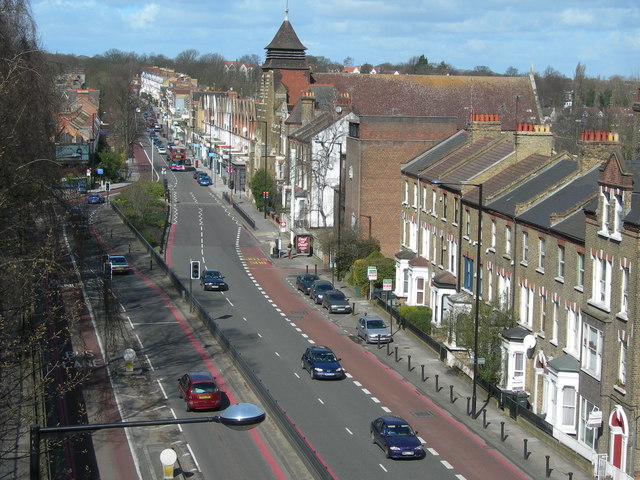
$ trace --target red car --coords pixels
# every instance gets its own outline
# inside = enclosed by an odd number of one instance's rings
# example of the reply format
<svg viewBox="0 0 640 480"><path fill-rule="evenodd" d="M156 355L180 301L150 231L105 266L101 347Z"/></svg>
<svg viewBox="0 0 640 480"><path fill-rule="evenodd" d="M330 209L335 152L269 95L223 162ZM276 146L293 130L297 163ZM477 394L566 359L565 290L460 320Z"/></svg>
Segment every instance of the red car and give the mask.
<svg viewBox="0 0 640 480"><path fill-rule="evenodd" d="M179 396L186 401L186 411L206 409L214 409L219 408L221 401L221 391L212 375L206 372L185 373L178 381Z"/></svg>

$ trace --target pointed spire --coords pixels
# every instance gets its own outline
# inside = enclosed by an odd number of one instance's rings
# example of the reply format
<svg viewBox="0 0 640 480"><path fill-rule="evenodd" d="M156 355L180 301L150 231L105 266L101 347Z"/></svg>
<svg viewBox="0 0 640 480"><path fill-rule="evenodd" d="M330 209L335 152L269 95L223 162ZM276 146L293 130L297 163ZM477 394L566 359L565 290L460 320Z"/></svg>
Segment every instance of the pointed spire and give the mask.
<svg viewBox="0 0 640 480"><path fill-rule="evenodd" d="M285 19L271 42L265 49L267 50L266 57L266 61L262 68L307 69L305 52L306 48L300 41L296 33L288 20L288 7L285 11Z"/></svg>

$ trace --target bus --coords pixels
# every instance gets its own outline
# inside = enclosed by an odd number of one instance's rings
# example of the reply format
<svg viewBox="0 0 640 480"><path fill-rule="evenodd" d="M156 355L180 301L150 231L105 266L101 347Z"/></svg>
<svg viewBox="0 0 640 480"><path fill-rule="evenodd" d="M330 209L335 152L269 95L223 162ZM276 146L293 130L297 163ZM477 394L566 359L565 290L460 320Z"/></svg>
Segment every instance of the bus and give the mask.
<svg viewBox="0 0 640 480"><path fill-rule="evenodd" d="M186 171L186 148L183 146L171 145L169 148L169 153L170 167L172 171Z"/></svg>

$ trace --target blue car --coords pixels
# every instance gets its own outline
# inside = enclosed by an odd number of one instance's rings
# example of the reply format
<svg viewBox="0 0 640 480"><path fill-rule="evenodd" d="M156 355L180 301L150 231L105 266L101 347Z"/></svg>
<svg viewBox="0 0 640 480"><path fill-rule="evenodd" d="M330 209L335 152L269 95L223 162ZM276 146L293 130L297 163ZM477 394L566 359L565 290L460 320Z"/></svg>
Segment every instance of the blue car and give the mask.
<svg viewBox="0 0 640 480"><path fill-rule="evenodd" d="M211 184L211 180L210 177L202 175L202 176L199 177L198 182L201 186L208 186Z"/></svg>
<svg viewBox="0 0 640 480"><path fill-rule="evenodd" d="M100 204L105 202L105 199L99 194L89 194L87 197L87 203L90 204Z"/></svg>
<svg viewBox="0 0 640 480"><path fill-rule="evenodd" d="M301 365L303 369L308 370L312 379L322 378L325 379L341 379L345 377L345 373L340 364L340 359L336 358L335 354L329 348L322 346L311 346L307 348L302 356Z"/></svg>
<svg viewBox="0 0 640 480"><path fill-rule="evenodd" d="M371 422L370 430L372 443L377 444L385 451L386 457L392 459L409 458L420 459L425 457L425 451L423 447L422 442L418 439L417 434L405 420L397 416L384 416L378 418Z"/></svg>

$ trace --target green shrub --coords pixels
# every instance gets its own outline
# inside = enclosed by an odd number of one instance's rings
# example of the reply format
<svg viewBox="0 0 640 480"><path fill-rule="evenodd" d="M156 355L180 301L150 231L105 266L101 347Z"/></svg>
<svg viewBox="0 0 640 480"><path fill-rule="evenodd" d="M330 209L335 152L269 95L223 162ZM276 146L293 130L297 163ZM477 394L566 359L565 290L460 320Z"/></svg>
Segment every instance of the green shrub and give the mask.
<svg viewBox="0 0 640 480"><path fill-rule="evenodd" d="M368 276L368 266L375 266L377 269L377 280L373 282L374 288L382 288L383 279L395 278L395 261L382 255L379 251L374 251L363 259L356 260L353 264L347 279L349 284L360 287L360 291L364 296L368 295L370 283Z"/></svg>
<svg viewBox="0 0 640 480"><path fill-rule="evenodd" d="M430 307L422 306L409 306L403 305L399 307L399 312L406 322L413 324L417 328L428 334L431 334L431 327L432 311Z"/></svg>

